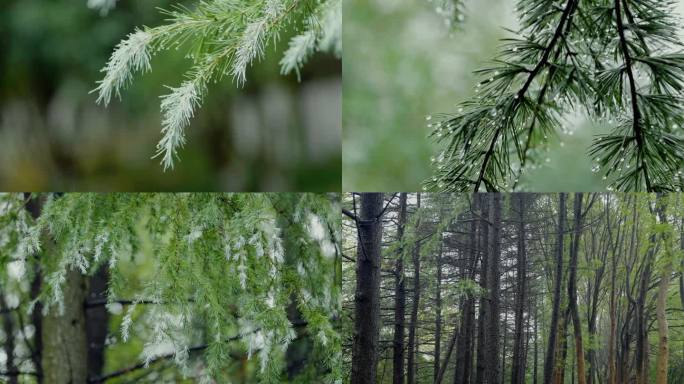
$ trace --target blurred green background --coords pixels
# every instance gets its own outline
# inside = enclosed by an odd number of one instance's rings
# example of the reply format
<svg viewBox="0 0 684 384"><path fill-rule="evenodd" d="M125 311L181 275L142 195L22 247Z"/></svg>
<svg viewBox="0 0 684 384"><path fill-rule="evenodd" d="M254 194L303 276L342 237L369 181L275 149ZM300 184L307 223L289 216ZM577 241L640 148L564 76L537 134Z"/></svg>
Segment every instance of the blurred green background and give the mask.
<svg viewBox="0 0 684 384"><path fill-rule="evenodd" d="M339 190L341 181L341 61L320 52L305 66L300 84L294 75L281 77L278 64L290 36L283 35L277 44L269 48L266 59L250 68L246 87L238 89L230 78L212 87L187 131L188 145L182 150L175 170L164 172L157 159L151 159L160 136L159 96L169 92L163 85L177 86L191 63L183 57L183 51L164 52L152 58L152 73L136 76L133 84L124 92L122 101L116 100L107 108L95 104L96 95L89 93L103 75L100 71L117 43L137 26L155 26L164 22L157 7L166 7L179 1L159 0L119 0L107 16L87 7L87 0L2 0L0 4L0 156L0 189L13 191L98 190L120 191L213 190L239 191L268 190L317 191ZM184 1L190 6L196 1Z"/></svg>
<svg viewBox="0 0 684 384"><path fill-rule="evenodd" d="M456 30L445 25L445 19L434 10L438 3L427 0L345 0L344 5L344 42L346 49L343 67L343 186L344 190L373 191L420 190L422 181L431 176L430 157L437 147L427 137L426 115L455 112L457 103L472 96L477 79L472 73L496 56L499 39L511 35L504 28L517 30L515 0L465 0L465 22ZM608 127L596 126L580 114L567 116L567 127L573 134L561 134L551 143L548 158L541 167L527 173L521 181L521 187L535 192L576 191L602 191L607 188L599 175L591 172L592 164L587 154L593 135L605 131ZM684 7L684 1L680 1L680 14Z"/></svg>

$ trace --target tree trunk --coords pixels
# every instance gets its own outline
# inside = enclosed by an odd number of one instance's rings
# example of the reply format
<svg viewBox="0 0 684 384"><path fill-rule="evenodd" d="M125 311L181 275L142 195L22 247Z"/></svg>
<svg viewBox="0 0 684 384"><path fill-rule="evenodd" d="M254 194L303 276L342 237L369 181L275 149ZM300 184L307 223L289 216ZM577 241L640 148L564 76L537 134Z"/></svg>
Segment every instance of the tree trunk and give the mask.
<svg viewBox="0 0 684 384"><path fill-rule="evenodd" d="M406 294L405 289L405 277L403 263L404 253L404 249L403 245L407 211L407 193L400 193L400 202L397 233L399 247L395 265L395 299L393 347L393 384L404 384L404 343Z"/></svg>
<svg viewBox="0 0 684 384"><path fill-rule="evenodd" d="M409 327L409 332L407 354L408 354L407 369L407 374L408 384L415 384L416 358L417 349L416 344L416 334L418 311L420 300L420 257L421 245L419 241L416 241L413 248L413 265L414 271L413 298L412 309ZM419 234L420 222L420 218L416 222L415 232ZM417 195L417 206L420 210L421 197L420 192Z"/></svg>
<svg viewBox="0 0 684 384"><path fill-rule="evenodd" d="M486 370L487 384L497 384L501 383L499 338L500 334L500 323L499 319L500 311L500 272L499 268L500 258L501 202L501 194L494 193L489 195L490 201L490 221L491 223L488 262L487 282L488 290L487 294L490 304L487 319L486 335L487 357L485 362Z"/></svg>
<svg viewBox="0 0 684 384"><path fill-rule="evenodd" d="M513 357L511 379L511 384L523 384L525 375L525 363L524 358L525 354L523 340L523 322L524 308L526 301L526 271L527 267L525 243L525 218L524 214L525 206L525 194L515 194L515 198L517 205L518 214L517 243L517 274L516 276L517 290L515 301L515 325L514 338Z"/></svg>
<svg viewBox="0 0 684 384"><path fill-rule="evenodd" d="M37 253L35 262L33 263L34 269L34 274L31 282L30 293L31 300L36 303L30 316L30 321L34 328L32 355L32 359L36 372L36 378L37 384L43 383L42 357L43 347L42 335L43 331L42 322L43 322L42 311L43 307L38 298L40 294L42 285L42 270L41 266L42 252ZM29 193L25 193L23 198L28 199L26 209L34 219L38 218L42 211L43 199L35 197L31 198Z"/></svg>
<svg viewBox="0 0 684 384"><path fill-rule="evenodd" d="M485 295L481 295L480 300L478 319L477 351L476 370L476 377L475 384L484 384L486 367L485 362L487 354L485 350L486 342L486 334L485 329L489 308L489 301ZM483 290L487 290L487 281L489 245L489 225L487 221L489 216L489 203L486 194L480 194L476 196L479 198L481 211L480 232L480 246L478 247L481 251L481 261L482 259L480 278L480 285Z"/></svg>
<svg viewBox="0 0 684 384"><path fill-rule="evenodd" d="M552 375L555 365L555 355L557 344L557 337L559 318L561 295L561 290L563 267L563 248L565 216L565 194L559 193L559 204L557 230L556 261L556 266L553 302L551 321L547 350L544 367L544 384L550 384L552 379Z"/></svg>
<svg viewBox="0 0 684 384"><path fill-rule="evenodd" d="M669 357L668 334L668 325L666 315L666 309L667 295L673 271L673 267L670 241L669 234L665 233L663 236L666 262L661 273L656 304L656 311L658 331L659 343L656 367L656 384L667 384L668 380L668 361ZM667 223L667 218L662 201L662 196L659 195L657 199L657 211L661 223Z"/></svg>
<svg viewBox="0 0 684 384"><path fill-rule="evenodd" d="M534 359L533 366L533 384L538 384L538 302L539 301L535 300L534 309L535 307L534 328L534 356L533 361Z"/></svg>
<svg viewBox="0 0 684 384"><path fill-rule="evenodd" d="M351 382L358 384L376 384L380 315L380 274L381 260L380 245L382 233L381 216L383 205L383 193L363 193L361 197L361 210L359 219L357 223L358 233L355 302L355 319L352 354L352 369Z"/></svg>
<svg viewBox="0 0 684 384"><path fill-rule="evenodd" d="M439 375L440 368L441 350L442 315L441 283L442 281L442 257L443 245L440 238L440 250L437 257L436 270L437 279L436 283L435 302L435 340L434 351L433 374L433 382L437 382Z"/></svg>
<svg viewBox="0 0 684 384"><path fill-rule="evenodd" d="M472 346L474 319L474 298L468 294L463 300L458 342L459 348L457 355L454 377L454 384L465 384L470 383L472 367ZM468 258L463 262L461 276L472 281L474 279L477 262L477 228L478 224L473 215L470 225L468 236L467 247ZM478 199L476 195L474 199L476 207Z"/></svg>
<svg viewBox="0 0 684 384"><path fill-rule="evenodd" d="M42 365L45 382L53 384L74 384L87 382L87 373L88 349L86 337L86 326L84 306L87 290L85 278L78 271L70 270L66 274L66 279L63 285L63 313L59 308L53 307L43 320L43 348Z"/></svg>
<svg viewBox="0 0 684 384"><path fill-rule="evenodd" d="M86 309L86 323L88 354L88 377L98 377L102 375L105 361L106 337L107 339L109 320L109 314L105 305L99 305ZM107 298L107 285L109 274L107 265L105 264L99 268L93 276L88 279L89 287L88 300L103 300Z"/></svg>
<svg viewBox="0 0 684 384"><path fill-rule="evenodd" d="M576 193L574 201L574 235L571 249L569 270L568 289L569 308L573 324L575 347L578 384L586 384L585 363L581 325L577 303L577 269L579 245L582 232L582 203L583 193Z"/></svg>
<svg viewBox="0 0 684 384"><path fill-rule="evenodd" d="M456 328L449 343L446 354L441 365L439 373L437 377L434 382L436 384L442 383L445 372L452 353L457 340L458 332L458 328Z"/></svg>
<svg viewBox="0 0 684 384"><path fill-rule="evenodd" d="M655 235L651 235L649 250L647 252L644 269L641 275L641 279L639 289L639 295L637 299L637 313L636 320L637 324L636 339L636 384L646 384L648 371L647 364L648 341L647 338L647 316L645 312L646 300L647 293L650 282L652 258L654 253Z"/></svg>
<svg viewBox="0 0 684 384"><path fill-rule="evenodd" d="M609 309L610 323L610 327L608 345L608 384L617 384L616 369L616 324L617 320L616 307L616 288L617 260L618 254L612 252L610 300ZM619 235L617 241L620 241Z"/></svg>
<svg viewBox="0 0 684 384"><path fill-rule="evenodd" d="M15 338L14 323L11 309L10 309L6 303L4 295L2 291L0 291L0 314L2 315L3 331L5 337L4 344L4 352L6 356L5 367L5 371L7 374L8 379L7 384L18 384L18 374L14 359L15 355Z"/></svg>

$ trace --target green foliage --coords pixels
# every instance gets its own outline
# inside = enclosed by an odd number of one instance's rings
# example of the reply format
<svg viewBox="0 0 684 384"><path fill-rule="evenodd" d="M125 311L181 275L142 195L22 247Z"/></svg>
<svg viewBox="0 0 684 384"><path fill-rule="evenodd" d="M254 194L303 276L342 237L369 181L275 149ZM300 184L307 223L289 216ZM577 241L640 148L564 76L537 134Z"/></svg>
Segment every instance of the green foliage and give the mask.
<svg viewBox="0 0 684 384"><path fill-rule="evenodd" d="M98 102L109 103L113 95L120 96L120 90L130 83L134 73L151 71L150 59L152 55L160 50L181 49L187 52L186 56L192 63L192 67L185 75L185 79L178 87L169 87L170 93L162 97L162 138L157 147L157 156L161 156L164 169L172 168L177 152L185 143L185 130L207 91L208 85L230 75L240 87L247 81L247 70L253 61L263 58L270 43L277 41L281 33L292 27L298 34L291 41L280 63L282 73L299 72L300 68L314 51L323 50L341 56L341 0L201 0L193 10L180 4L165 12L168 18L167 24L151 28L147 27L135 30L117 46L103 71L106 75L95 90L99 93Z"/></svg>
<svg viewBox="0 0 684 384"><path fill-rule="evenodd" d="M8 208L2 216L3 250L20 263L29 264L33 255L43 251L40 267L45 281L40 297L45 312L63 310L62 286L69 270L75 269L84 274L93 274L102 265L108 265L111 277L107 296L113 301L130 293L130 263L140 259L150 259L149 275L121 319L121 337L124 342L134 335L145 340L142 353L148 363L158 356L161 347L171 345L175 362L184 374L191 374L189 367L203 364L202 376L219 381L231 380L231 350L243 350L256 361L255 375L263 382L281 382L285 377L286 350L303 337L311 342L307 369L295 381L314 376L325 382L333 382L340 377L340 338L336 328L340 309L338 273L340 235L337 203L328 196L311 194L75 194L48 197L40 216L35 222L30 219L17 195L4 196ZM149 333L137 334L139 327L132 327L142 316L152 328ZM293 325L292 306L297 308L304 323ZM206 344L198 361L190 351L198 344ZM142 302L151 303L142 315L138 310ZM8 263L2 261L0 272Z"/></svg>
<svg viewBox="0 0 684 384"><path fill-rule="evenodd" d="M595 163L591 171L602 174L612 190L649 191L672 191L681 189L682 140L678 127L683 126L680 93L684 86L684 55L680 54L681 44L676 38L677 24L673 14L674 1L656 1L568 0L560 3L550 0L519 0L518 5L521 27L517 38L507 39L493 65L478 72L482 79L477 86L477 96L460 104L457 114L436 117L436 122L429 125L442 150L433 160L436 169L433 177L425 183L425 189L449 191L481 190L494 191L524 189L519 180L525 173L546 163L550 139L560 133L572 134L568 112L587 114L596 121L605 121L614 128L610 133L597 136L589 152Z"/></svg>

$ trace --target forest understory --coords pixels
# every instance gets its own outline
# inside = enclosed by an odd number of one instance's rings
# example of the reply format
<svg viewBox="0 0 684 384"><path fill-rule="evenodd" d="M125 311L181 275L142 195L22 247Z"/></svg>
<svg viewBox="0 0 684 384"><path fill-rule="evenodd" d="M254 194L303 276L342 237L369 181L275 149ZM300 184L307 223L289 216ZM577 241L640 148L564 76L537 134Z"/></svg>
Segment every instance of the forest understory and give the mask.
<svg viewBox="0 0 684 384"><path fill-rule="evenodd" d="M343 223L343 350L346 381L353 383L545 383L613 384L618 383L684 383L684 284L682 251L684 247L683 195L574 193L568 194L460 194L354 193L344 196Z"/></svg>

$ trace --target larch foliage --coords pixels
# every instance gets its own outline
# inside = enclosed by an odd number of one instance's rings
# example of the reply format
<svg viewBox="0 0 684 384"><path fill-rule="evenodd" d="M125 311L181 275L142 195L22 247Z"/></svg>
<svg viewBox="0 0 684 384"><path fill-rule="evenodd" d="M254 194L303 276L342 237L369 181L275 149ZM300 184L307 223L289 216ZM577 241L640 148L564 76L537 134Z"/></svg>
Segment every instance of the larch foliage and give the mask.
<svg viewBox="0 0 684 384"><path fill-rule="evenodd" d="M431 136L439 143L440 151L433 157L434 175L424 183L427 190L454 191L501 191L525 189L521 179L528 171L543 166L548 160L549 143L554 140L563 145L563 135L573 135L573 128L566 118L570 113L581 113L600 124L611 128L608 134L597 134L588 152L593 162L592 172L602 175L610 190L631 191L680 191L683 183L684 145L681 128L684 123L682 92L684 88L684 53L677 37L680 25L675 10L676 2L671 0L519 0L517 6L521 27L516 36L505 40L500 52L492 65L477 72L481 78L476 87L476 95L460 104L457 113L426 117Z"/></svg>
<svg viewBox="0 0 684 384"><path fill-rule="evenodd" d="M152 268L141 289L136 290L133 304L122 310L121 335L124 343L134 336L144 340L142 358L147 364L160 355L172 354L181 371L198 379L226 382L230 379L227 368L233 359L230 354L240 347L254 362L260 382L280 382L285 378L288 346L300 337L309 337L311 342L306 369L299 374L299 379L333 383L341 378L341 341L337 328L341 307L339 274L341 229L338 217L339 204L337 195L301 194L236 194L214 193L156 194L118 194L68 193L58 197L34 196L46 199L39 219L33 220L24 208L25 200L17 194L0 196L0 251L10 259L0 261L0 272L3 277L10 260L28 263L36 252L47 252L48 257L40 257L40 269L45 279L39 298L45 312L62 311L63 297L62 287L71 269L86 275L94 274L102 265L109 265L108 306L116 304L116 299L131 297L130 265L144 259ZM293 305L298 308L303 324L290 318ZM206 345L198 359L197 352L189 353L197 345ZM15 280L30 281L25 276Z"/></svg>
<svg viewBox="0 0 684 384"><path fill-rule="evenodd" d="M227 76L232 78L238 86L243 86L247 80L247 72L252 63L263 58L270 44L279 40L279 35L290 28L297 33L291 40L280 62L281 72L286 75L296 71L298 78L301 67L315 51L326 51L341 57L342 51L341 34L342 12L340 0L201 0L191 9L180 4L165 12L168 17L168 24L138 29L118 44L102 71L106 74L94 90L98 95L97 102L107 105L115 94L120 97L120 91L130 83L134 73L151 70L150 59L154 53L173 48L186 50L186 57L193 63L185 75L185 79L179 87L169 87L171 93L162 97L162 138L157 147L156 157L160 157L164 169L173 168L178 150L185 144L185 130L207 91L209 82L216 82ZM90 0L88 5L106 12L114 6L115 1Z"/></svg>

